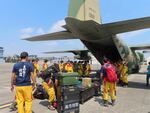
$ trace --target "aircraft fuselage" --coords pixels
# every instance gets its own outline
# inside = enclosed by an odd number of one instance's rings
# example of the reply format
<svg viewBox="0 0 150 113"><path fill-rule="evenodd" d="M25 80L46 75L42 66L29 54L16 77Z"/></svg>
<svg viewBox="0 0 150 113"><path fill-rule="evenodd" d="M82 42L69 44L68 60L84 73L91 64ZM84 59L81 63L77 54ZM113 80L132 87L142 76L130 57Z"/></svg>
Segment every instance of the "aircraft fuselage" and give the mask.
<svg viewBox="0 0 150 113"><path fill-rule="evenodd" d="M108 58L109 59L113 62L117 62L120 60L124 60L128 62L129 66L129 71L131 74L134 70L134 72L138 72L139 70L139 61L137 54L128 47L120 38L115 35L111 35L107 34L102 36L96 28L97 25L91 25L91 26L83 22L73 19L72 19L70 24L70 21L68 21L67 26L67 30L69 31L81 40L84 44L96 58L101 64L102 62L104 57ZM66 21L67 23L67 20Z"/></svg>

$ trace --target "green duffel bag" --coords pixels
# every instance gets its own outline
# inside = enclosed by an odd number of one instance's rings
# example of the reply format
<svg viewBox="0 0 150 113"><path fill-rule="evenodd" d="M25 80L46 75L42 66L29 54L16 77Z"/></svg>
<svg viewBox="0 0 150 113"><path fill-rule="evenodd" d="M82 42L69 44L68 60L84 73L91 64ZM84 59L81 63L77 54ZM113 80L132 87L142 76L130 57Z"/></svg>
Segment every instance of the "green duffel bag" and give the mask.
<svg viewBox="0 0 150 113"><path fill-rule="evenodd" d="M78 81L79 76L78 73L74 73L76 72L72 73L60 73L58 76L59 85L63 86L68 85L75 85L79 84L79 79Z"/></svg>

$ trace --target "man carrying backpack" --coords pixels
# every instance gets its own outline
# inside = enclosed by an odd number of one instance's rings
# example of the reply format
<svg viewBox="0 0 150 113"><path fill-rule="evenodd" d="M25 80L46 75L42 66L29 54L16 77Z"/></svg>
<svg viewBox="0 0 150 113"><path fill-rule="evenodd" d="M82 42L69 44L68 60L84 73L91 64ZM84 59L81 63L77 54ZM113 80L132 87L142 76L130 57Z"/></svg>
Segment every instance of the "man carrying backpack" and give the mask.
<svg viewBox="0 0 150 113"><path fill-rule="evenodd" d="M112 105L113 106L114 106L116 98L116 88L117 76L116 71L113 65L106 59L104 59L104 64L101 69L100 76L102 77L103 81L103 94L104 106L107 107L108 107L109 95L110 94Z"/></svg>

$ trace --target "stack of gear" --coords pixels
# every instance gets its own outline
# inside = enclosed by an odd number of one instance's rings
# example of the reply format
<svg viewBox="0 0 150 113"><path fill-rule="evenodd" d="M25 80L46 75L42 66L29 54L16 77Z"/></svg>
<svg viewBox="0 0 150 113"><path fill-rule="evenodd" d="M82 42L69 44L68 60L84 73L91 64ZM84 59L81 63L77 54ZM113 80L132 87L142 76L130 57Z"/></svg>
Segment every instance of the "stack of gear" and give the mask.
<svg viewBox="0 0 150 113"><path fill-rule="evenodd" d="M76 85L79 83L78 80L78 75L79 77L78 73L61 73L58 77L59 85L57 89L57 94L58 108L57 106L58 113L79 113L79 89Z"/></svg>
<svg viewBox="0 0 150 113"><path fill-rule="evenodd" d="M94 96L95 92L95 91L94 87L92 83L92 79L90 78L82 78L82 84L83 85L79 86L80 92L80 103L82 104L86 101Z"/></svg>
<svg viewBox="0 0 150 113"><path fill-rule="evenodd" d="M57 89L57 95L58 107L57 111L58 109L58 113L79 113L79 90L77 86L59 86Z"/></svg>
<svg viewBox="0 0 150 113"><path fill-rule="evenodd" d="M58 79L60 87L61 86L66 86L71 85L69 86L76 85L79 83L78 77L79 79L79 77L78 73L62 73L58 75Z"/></svg>
<svg viewBox="0 0 150 113"><path fill-rule="evenodd" d="M87 87L88 88L81 86L79 87L80 93L79 97L80 95L80 103L82 104L86 101L94 96L95 92L95 90L93 86L89 88Z"/></svg>
<svg viewBox="0 0 150 113"><path fill-rule="evenodd" d="M92 79L90 78L82 78L82 86L88 88L86 87L91 87L92 85Z"/></svg>

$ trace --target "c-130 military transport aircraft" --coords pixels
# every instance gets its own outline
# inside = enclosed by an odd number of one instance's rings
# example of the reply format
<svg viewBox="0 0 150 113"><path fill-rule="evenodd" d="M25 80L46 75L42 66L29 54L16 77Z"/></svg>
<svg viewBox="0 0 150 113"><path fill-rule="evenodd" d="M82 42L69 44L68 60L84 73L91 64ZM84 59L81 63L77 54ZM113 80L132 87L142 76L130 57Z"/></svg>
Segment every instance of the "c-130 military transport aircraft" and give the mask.
<svg viewBox="0 0 150 113"><path fill-rule="evenodd" d="M102 62L103 58L105 57L109 59L114 62L116 62L120 60L124 60L128 62L129 66L129 71L132 72L138 72L139 70L140 57L139 56L135 51L135 50L148 49L150 48L150 46L148 45L133 47L129 47L119 38L118 38L116 34L132 31L137 30L148 28L150 28L150 17L146 17L142 18L123 21L122 21L111 23L102 24L100 16L99 5L99 0L70 0L70 4L69 8L68 17L65 18L66 24L67 25L61 26L67 30L53 33L36 36L30 38L26 38L25 40L32 41L36 41L57 40L76 39L80 39L89 50L96 58L99 62Z"/></svg>

